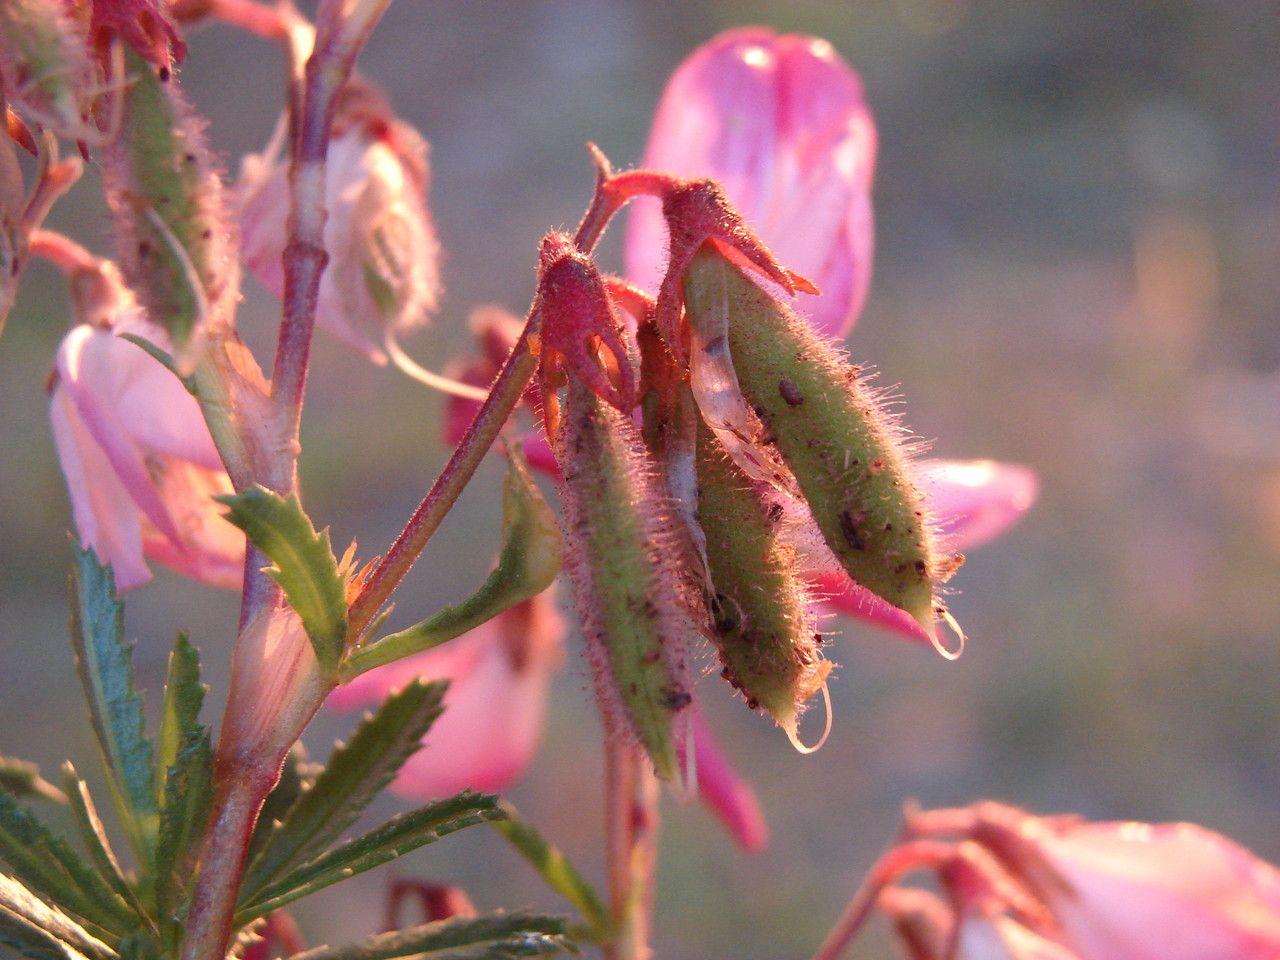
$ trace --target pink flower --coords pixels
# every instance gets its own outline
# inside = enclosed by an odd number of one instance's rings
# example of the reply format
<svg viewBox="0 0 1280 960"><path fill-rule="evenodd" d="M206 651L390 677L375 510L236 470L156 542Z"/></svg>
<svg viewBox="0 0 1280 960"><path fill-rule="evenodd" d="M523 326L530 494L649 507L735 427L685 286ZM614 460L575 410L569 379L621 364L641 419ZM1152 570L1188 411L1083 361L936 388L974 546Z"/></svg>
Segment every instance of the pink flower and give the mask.
<svg viewBox="0 0 1280 960"><path fill-rule="evenodd" d="M222 509L210 498L233 491L196 400L170 371L138 346L116 335L131 332L167 349L167 334L144 319L122 288L107 326L80 324L70 331L59 348L50 411L54 436L81 544L92 549L113 569L118 590L126 591L149 581L152 576L145 559L160 562L207 584L235 588L241 583L245 550L243 534L222 518Z"/></svg>
<svg viewBox="0 0 1280 960"><path fill-rule="evenodd" d="M717 36L694 52L671 76L657 110L644 160L644 166L686 177L710 177L719 180L734 203L783 264L817 284L824 296L803 299L797 308L808 313L817 329L841 337L853 324L866 298L872 265L873 227L870 193L876 150L876 131L857 76L824 39L782 34L758 27L732 30ZM626 240L627 277L652 290L663 275L664 225L656 203L637 201Z"/></svg>
<svg viewBox="0 0 1280 960"><path fill-rule="evenodd" d="M554 590L549 590L442 646L371 671L334 691L327 702L335 709L347 710L378 701L414 678L450 680L444 702L445 710L424 739L424 748L404 765L392 789L409 797L441 797L468 788L491 791L503 789L523 775L538 745L550 678L561 661L565 624L555 605Z"/></svg>
<svg viewBox="0 0 1280 960"><path fill-rule="evenodd" d="M949 906L937 895L922 889L893 887L881 892L877 905L892 921L909 960L1054 960L1081 960L1075 954L1059 943L1042 936L1007 914L987 915L979 911L968 911L956 921ZM955 938L955 951L949 954L948 950L953 934Z"/></svg>
<svg viewBox="0 0 1280 960"><path fill-rule="evenodd" d="M324 244L330 259L319 286L316 322L376 363L387 363L388 339L425 323L438 301L438 243L426 206L429 173L426 142L407 125L393 118L379 97L363 87L351 92L337 121L326 168ZM283 257L289 208L288 170L276 144L262 155L245 157L240 180L240 224L243 258L248 269L277 296L284 295Z"/></svg>
<svg viewBox="0 0 1280 960"><path fill-rule="evenodd" d="M1038 817L1001 804L983 803L970 808L919 813L908 816L907 831L917 838L955 837L957 853L976 844L1002 876L992 887L1016 890L1043 909L1045 920L1028 920L1035 933L1061 943L1081 960L1257 960L1280 957L1280 872L1225 837L1194 824L1090 823L1074 817ZM967 908L962 897L956 908Z"/></svg>

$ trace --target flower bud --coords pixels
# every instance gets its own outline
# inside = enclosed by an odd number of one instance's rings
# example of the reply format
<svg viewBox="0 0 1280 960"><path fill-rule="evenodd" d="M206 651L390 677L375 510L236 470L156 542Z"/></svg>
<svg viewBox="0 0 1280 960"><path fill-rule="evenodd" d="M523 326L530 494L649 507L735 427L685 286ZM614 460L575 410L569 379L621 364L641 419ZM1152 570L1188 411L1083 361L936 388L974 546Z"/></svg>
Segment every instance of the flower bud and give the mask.
<svg viewBox="0 0 1280 960"><path fill-rule="evenodd" d="M231 485L197 403L176 376L145 351L117 334L133 333L167 349L167 336L144 318L109 263L95 271L82 271L71 279L81 316L94 321L78 325L65 337L59 349L50 412L56 444L82 546L91 547L112 569L121 592L148 582L152 578L144 558L164 563L191 577L216 586L238 587L243 577L244 536L224 519L212 497L232 493Z"/></svg>
<svg viewBox="0 0 1280 960"><path fill-rule="evenodd" d="M326 163L324 247L330 258L317 291L316 322L378 365L387 363L389 341L427 322L429 313L436 308L439 294L438 241L426 205L429 180L428 147L419 134L394 116L378 94L366 86L349 88L340 104ZM278 144L261 155L245 158L238 187L243 258L248 269L278 297L284 294L283 266L290 202L288 165L279 155Z"/></svg>
<svg viewBox="0 0 1280 960"><path fill-rule="evenodd" d="M748 707L766 710L798 747L797 723L806 702L824 686L833 664L823 659L806 589L800 578L795 548L779 535L783 511L769 502L767 494L742 474L703 426L698 436L698 521L706 537L706 552L715 595L711 601L713 634L724 666L723 677L744 694Z"/></svg>
<svg viewBox="0 0 1280 960"><path fill-rule="evenodd" d="M873 238L870 192L876 149L876 132L857 76L825 40L753 27L727 31L698 48L672 75L657 108L643 165L685 177L715 179L780 261L814 282L823 292L821 299L805 300L799 308L820 332L840 337L852 326L866 297L871 273ZM625 247L628 276L652 290L662 275L662 221L655 204L641 200L635 205Z"/></svg>
<svg viewBox="0 0 1280 960"><path fill-rule="evenodd" d="M561 465L567 563L601 707L611 735L636 740L646 750L660 778L679 779L676 723L691 703L688 644L699 631L692 621L669 553L677 547L672 511L633 421L599 398L579 379L570 377L562 427L556 438L556 453Z"/></svg>
<svg viewBox="0 0 1280 960"><path fill-rule="evenodd" d="M762 441L780 452L831 551L851 578L876 596L908 613L932 636L940 606L934 591L954 570L955 562L937 555L932 531L919 494L909 475L899 427L858 379L858 370L848 364L800 318L768 294L710 246L703 247L684 276L686 305L693 327L709 316L725 324L728 348L741 393L765 430Z"/></svg>

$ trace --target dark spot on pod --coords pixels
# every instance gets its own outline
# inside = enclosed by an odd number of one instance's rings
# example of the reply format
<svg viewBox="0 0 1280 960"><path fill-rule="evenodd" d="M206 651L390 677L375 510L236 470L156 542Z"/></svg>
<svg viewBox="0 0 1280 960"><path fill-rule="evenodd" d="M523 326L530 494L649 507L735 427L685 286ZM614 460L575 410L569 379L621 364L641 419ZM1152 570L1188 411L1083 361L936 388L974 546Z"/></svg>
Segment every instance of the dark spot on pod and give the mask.
<svg viewBox="0 0 1280 960"><path fill-rule="evenodd" d="M768 520L772 523L776 523L780 521L784 514L784 509L781 503L775 501L770 504L768 508L767 515Z"/></svg>
<svg viewBox="0 0 1280 960"><path fill-rule="evenodd" d="M692 702L692 695L683 689L675 688L668 688L663 691L663 697L665 705L670 709L674 711L682 710Z"/></svg>
<svg viewBox="0 0 1280 960"><path fill-rule="evenodd" d="M748 698L746 701L746 705L749 709L754 710L759 709L760 705L759 701L755 698Z"/></svg>
<svg viewBox="0 0 1280 960"><path fill-rule="evenodd" d="M866 544L857 527L867 518L865 513L846 510L840 513L839 520L841 531L848 545L853 549L860 551L866 549Z"/></svg>
<svg viewBox="0 0 1280 960"><path fill-rule="evenodd" d="M877 475L883 471L885 465L883 460L880 458L874 458L869 465L869 472L874 475Z"/></svg>
<svg viewBox="0 0 1280 960"><path fill-rule="evenodd" d="M139 256L144 258L150 255L151 249L150 243L145 240L140 240L137 246L137 251Z"/></svg>
<svg viewBox="0 0 1280 960"><path fill-rule="evenodd" d="M813 640L816 645L821 646L825 643L825 639L823 635L819 634L814 634Z"/></svg>
<svg viewBox="0 0 1280 960"><path fill-rule="evenodd" d="M712 610L714 618L714 629L719 633L729 633L735 631L740 625L740 618L733 610L732 605L724 595L717 594L712 605Z"/></svg>
<svg viewBox="0 0 1280 960"><path fill-rule="evenodd" d="M782 398L788 405L793 407L801 405L804 401L803 397L800 393L796 385L786 378L781 378L778 384L779 393Z"/></svg>
<svg viewBox="0 0 1280 960"><path fill-rule="evenodd" d="M189 164L194 164L197 160L196 154L189 152L184 155L184 161Z"/></svg>
<svg viewBox="0 0 1280 960"><path fill-rule="evenodd" d="M658 650L651 650L642 655L642 661L647 664L652 664L658 662L661 657L661 652Z"/></svg>
<svg viewBox="0 0 1280 960"><path fill-rule="evenodd" d="M171 70L166 66L161 66L158 71L158 77L161 82L167 82L171 76Z"/></svg>
<svg viewBox="0 0 1280 960"><path fill-rule="evenodd" d="M916 572L923 577L927 576L927 565L923 558L915 561L913 565Z"/></svg>
<svg viewBox="0 0 1280 960"><path fill-rule="evenodd" d="M210 239L212 235L212 231L210 229L206 229L201 232L201 238L205 240Z"/></svg>

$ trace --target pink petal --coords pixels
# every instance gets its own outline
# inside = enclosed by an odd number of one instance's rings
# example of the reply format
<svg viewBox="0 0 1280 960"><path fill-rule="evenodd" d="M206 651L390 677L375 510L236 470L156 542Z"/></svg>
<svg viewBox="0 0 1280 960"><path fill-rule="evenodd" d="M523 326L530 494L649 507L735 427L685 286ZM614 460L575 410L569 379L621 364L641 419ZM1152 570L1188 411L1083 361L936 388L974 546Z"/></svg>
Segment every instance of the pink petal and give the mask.
<svg viewBox="0 0 1280 960"><path fill-rule="evenodd" d="M758 853L766 846L768 838L768 826L753 788L734 769L696 705L695 701L691 714L699 799L748 853Z"/></svg>
<svg viewBox="0 0 1280 960"><path fill-rule="evenodd" d="M546 591L449 643L366 673L330 694L327 705L342 710L377 701L415 678L451 680L444 699L445 710L424 739L424 749L408 760L393 787L396 792L415 798L445 796L468 787L479 790L501 790L524 774L539 741L551 675L560 663L565 624L555 607L554 591Z"/></svg>
<svg viewBox="0 0 1280 960"><path fill-rule="evenodd" d="M963 919L960 928L959 942L955 960L1082 960L1079 956L1061 944L1053 941L1032 930L1008 916L986 917L980 914L970 914Z"/></svg>
<svg viewBox="0 0 1280 960"><path fill-rule="evenodd" d="M949 550L965 550L980 546L1000 536L1015 524L1036 500L1039 482L1033 470L1024 466L987 460L954 461L944 460L923 460L914 465L915 477Z"/></svg>
<svg viewBox="0 0 1280 960"><path fill-rule="evenodd" d="M82 325L73 329L64 339L57 356L57 368L60 380L86 428L101 449L130 496L151 522L167 536L176 541L179 537L165 505L152 484L143 453L133 440L129 426L117 416L113 404L120 387L112 359L121 356L121 346L139 353L140 349L126 341L119 341L111 332Z"/></svg>
<svg viewBox="0 0 1280 960"><path fill-rule="evenodd" d="M112 568L118 593L123 592L149 582L153 577L144 560L139 513L135 504L117 478L110 464L82 422L65 389L60 384L52 394L50 412L53 432L60 463L69 490L74 520L82 547L92 548L101 562Z"/></svg>
<svg viewBox="0 0 1280 960"><path fill-rule="evenodd" d="M1193 824L1086 823L1032 840L1073 891L1055 898L1051 905L1068 942L1087 960L1247 960L1280 955L1280 872L1231 840Z"/></svg>
<svg viewBox="0 0 1280 960"><path fill-rule="evenodd" d="M785 266L813 280L824 293L821 298L800 297L795 304L821 330L835 336L846 334L864 303L871 273L873 238L870 192L876 148L876 133L856 75L823 39L791 35L779 36L763 28L746 28L723 33L694 52L674 73L658 106L645 157L645 166L687 177L711 177L721 182L730 198ZM627 277L654 290L665 269L665 230L656 202L635 203L625 246Z"/></svg>
<svg viewBox="0 0 1280 960"><path fill-rule="evenodd" d="M824 573L817 578L815 593L825 607L863 621L873 626L896 633L904 638L932 646L932 641L919 622L899 608L895 607L852 580L846 574Z"/></svg>

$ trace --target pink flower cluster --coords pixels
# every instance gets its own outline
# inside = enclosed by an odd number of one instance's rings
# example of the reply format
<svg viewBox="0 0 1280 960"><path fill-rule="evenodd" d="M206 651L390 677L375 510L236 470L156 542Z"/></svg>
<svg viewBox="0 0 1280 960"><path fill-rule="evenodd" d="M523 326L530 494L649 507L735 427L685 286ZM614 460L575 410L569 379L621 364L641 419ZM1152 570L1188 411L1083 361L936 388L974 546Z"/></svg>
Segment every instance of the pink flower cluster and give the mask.
<svg viewBox="0 0 1280 960"><path fill-rule="evenodd" d="M880 880L922 869L932 871L942 895L892 885L879 895L879 906L892 919L910 960L1211 960L1264 960L1280 956L1280 872L1221 835L1189 823L1088 822L1073 816L1043 817L989 801L967 808L909 814L906 826L907 839L880 862Z"/></svg>

